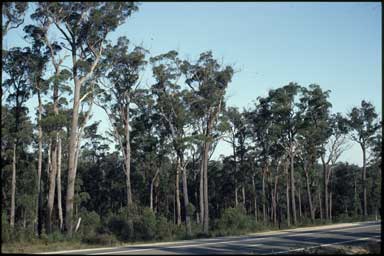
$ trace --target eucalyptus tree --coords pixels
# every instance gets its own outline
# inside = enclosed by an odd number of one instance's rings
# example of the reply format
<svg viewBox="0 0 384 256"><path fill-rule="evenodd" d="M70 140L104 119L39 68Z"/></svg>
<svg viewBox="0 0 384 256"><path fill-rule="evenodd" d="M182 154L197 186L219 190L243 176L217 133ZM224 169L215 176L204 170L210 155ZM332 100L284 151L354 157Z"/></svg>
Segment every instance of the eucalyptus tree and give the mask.
<svg viewBox="0 0 384 256"><path fill-rule="evenodd" d="M276 218L276 205L278 180L280 175L279 169L281 169L283 158L285 157L283 149L279 143L279 139L281 132L281 127L277 125L271 107L273 102L271 97L267 96L268 97L258 97L257 99L258 103L253 107L255 108L247 113L248 125L249 130L253 136L254 146L257 150L257 158L260 164L262 177L262 196L263 220L267 222L266 189L266 178L269 178L271 190L270 189L271 197L271 217L274 222ZM275 162L275 168L270 168L272 162ZM287 217L289 218L289 206L288 209L288 213Z"/></svg>
<svg viewBox="0 0 384 256"><path fill-rule="evenodd" d="M195 98L192 102L191 107L191 111L194 116L198 117L201 121L203 129L203 143L202 165L204 200L203 231L204 233L208 233L209 222L208 195L208 169L209 151L211 147L213 139L213 131L218 124L218 118L224 107L225 103L224 98L226 90L232 78L234 71L231 66L222 67L217 60L213 58L212 52L208 51L208 52L201 53L199 58L195 64L184 61L181 68L186 76L186 83L191 89Z"/></svg>
<svg viewBox="0 0 384 256"><path fill-rule="evenodd" d="M43 77L47 68L48 60L49 56L48 55L47 50L42 39L44 38L43 31L37 27L31 25L23 27L26 34L25 38L30 40L32 45L29 56L28 60L29 76L29 80L33 88L33 92L37 95L38 103L37 119L38 133L38 165L37 170L38 174L37 185L37 209L36 215L37 231L38 235L41 235L42 227L41 219L42 211L41 177L42 166L43 140L42 117L43 109L42 98L42 94L46 94L48 91L48 83Z"/></svg>
<svg viewBox="0 0 384 256"><path fill-rule="evenodd" d="M281 135L278 142L284 149L290 160L290 178L291 200L291 204L293 219L293 224L297 224L295 195L295 186L294 165L295 157L298 151L297 135L300 116L297 110L297 101L296 99L301 87L296 83L289 83L289 84L275 90L270 90L268 96L271 100L271 105L270 110L272 113L273 119L276 125L275 129L279 131Z"/></svg>
<svg viewBox="0 0 384 256"><path fill-rule="evenodd" d="M249 124L248 129L253 133L253 139L255 143L255 147L259 149L258 159L260 163L262 176L262 197L261 199L263 215L263 221L266 222L266 202L265 179L266 176L269 172L269 166L271 161L270 154L270 148L272 143L272 139L271 129L273 122L271 113L270 108L270 103L268 98L258 97L259 104L255 105L255 109L247 114Z"/></svg>
<svg viewBox="0 0 384 256"><path fill-rule="evenodd" d="M52 87L52 108L47 118L48 118L51 125L56 124L54 130L49 134L51 142L51 151L52 162L49 174L48 212L47 219L47 226L46 230L49 234L51 231L52 213L54 205L55 189L57 187L60 229L63 227L63 216L61 204L61 139L60 132L63 126L63 114L59 112L59 107L64 102L66 102L65 98L61 97L64 92L71 92L71 88L66 83L71 75L70 71L67 69L62 69L62 64L65 58L60 55L63 49L57 41L53 41L49 39L48 34L51 24L47 17L33 14L32 17L35 21L36 25L29 25L24 28L24 30L27 34L26 38L32 40L35 50L41 52L47 60L49 59L54 69L54 74L47 79L45 83ZM41 101L40 96L38 91L38 98L41 105ZM57 180L57 186L56 185L56 178Z"/></svg>
<svg viewBox="0 0 384 256"><path fill-rule="evenodd" d="M128 16L138 9L136 4L131 2L68 2L64 3L54 2L40 2L35 10L34 17L44 17L47 23L54 25L62 37L59 43L61 47L65 48L69 51L72 58L72 63L71 72L74 85L73 104L69 144L67 193L66 200L66 214L65 227L69 235L72 235L73 223L73 207L77 160L79 148L81 131L79 131L79 113L81 102L92 94L94 86L88 81L93 78L93 74L98 65L104 49L104 45L107 35L125 21Z"/></svg>
<svg viewBox="0 0 384 256"><path fill-rule="evenodd" d="M225 111L225 115L227 119L227 122L229 126L227 138L224 138L224 142L225 141L231 144L233 152L233 171L235 178L234 191L235 205L237 208L238 202L238 181L237 183L238 175L238 166L237 155L238 155L236 150L238 146L238 139L239 141L238 134L240 129L245 128L245 126L244 122L241 117L241 113L239 112L238 108L234 107L228 107L228 108L223 111Z"/></svg>
<svg viewBox="0 0 384 256"><path fill-rule="evenodd" d="M192 121L190 101L192 95L191 91L179 84L180 77L182 76L181 66L183 61L178 58L178 54L175 50L170 52L151 58L151 62L153 66L153 72L156 82L152 87L153 94L156 95L156 105L159 114L163 119L167 128L169 129L174 151L177 157L177 165L176 176L177 178L180 171L182 176L185 219L187 230L187 235L190 236L191 234L190 208L189 203L187 177L187 170L186 166L188 162L186 158L186 150L192 146L194 136L192 133ZM179 179L176 178L176 188Z"/></svg>
<svg viewBox="0 0 384 256"><path fill-rule="evenodd" d="M7 101L14 117L14 124L10 132L13 140L12 173L11 198L10 221L10 225L13 229L15 221L15 206L16 184L17 146L20 142L22 143L21 137L23 136L23 130L20 129L28 109L25 106L26 101L30 98L32 88L29 82L29 65L28 67L29 50L16 47L17 48L12 48L3 55L3 71L10 77L3 81L2 87L6 88L8 92Z"/></svg>
<svg viewBox="0 0 384 256"><path fill-rule="evenodd" d="M143 93L142 89L138 88L140 84L142 72L147 62L145 59L147 51L141 47L135 47L130 51L128 50L129 46L129 40L125 37L119 37L116 45L108 44L104 52L101 69L104 75L99 81L103 86L100 88L98 105L104 110L108 117L114 132L114 137L118 144L120 150L123 156L124 162L123 169L126 177L127 197L127 206L130 207L133 205L133 201L131 187L131 149L130 126L132 108L137 104L140 97Z"/></svg>
<svg viewBox="0 0 384 256"><path fill-rule="evenodd" d="M346 151L349 147L349 144L347 140L347 135L349 131L346 118L343 117L341 113L337 113L330 115L328 122L328 129L329 133L324 133L325 136L323 145L320 151L320 156L323 168L323 179L324 193L323 197L325 209L325 215L326 219L331 220L331 191L329 191L329 185L331 181L332 173L333 169L340 157L342 153Z"/></svg>
<svg viewBox="0 0 384 256"><path fill-rule="evenodd" d="M329 128L330 109L332 105L328 100L329 95L329 91L323 91L319 85L311 84L308 89L306 88L302 88L302 97L300 98L299 111L301 118L301 122L299 126L298 134L299 144L301 149L300 156L306 180L307 188L307 192L309 203L312 222L315 218L315 215L310 185L310 172L314 170L317 159L319 158L325 144L331 134L331 130ZM324 171L324 187L327 175ZM329 212L327 204L325 213ZM325 187L325 193L328 193Z"/></svg>
<svg viewBox="0 0 384 256"><path fill-rule="evenodd" d="M370 200L368 207L375 211L376 219L378 214L381 207L382 183L381 185L382 177L382 131L380 127L377 131L375 136L370 145L371 151L371 158L368 164L369 166L367 172L368 179L370 180L370 188L368 198L369 196Z"/></svg>
<svg viewBox="0 0 384 256"><path fill-rule="evenodd" d="M352 130L351 137L353 141L357 142L360 146L362 150L363 156L362 181L363 195L363 213L366 218L367 214L367 187L366 174L367 154L367 150L371 144L375 137L376 131L380 129L381 125L378 119L378 116L372 103L362 100L360 107L353 107L351 111L348 114L348 124Z"/></svg>
<svg viewBox="0 0 384 256"><path fill-rule="evenodd" d="M147 185L149 182L149 208L156 213L157 207L157 203L154 207L154 202L158 195L156 191L159 184L160 178L165 173L161 171L164 169L165 162L172 150L171 140L169 138L170 131L164 122L156 107L156 103L151 90L144 90L144 93L142 94L132 117L131 146L136 149L132 152L132 158L135 159L137 169L144 169L146 180L148 180Z"/></svg>

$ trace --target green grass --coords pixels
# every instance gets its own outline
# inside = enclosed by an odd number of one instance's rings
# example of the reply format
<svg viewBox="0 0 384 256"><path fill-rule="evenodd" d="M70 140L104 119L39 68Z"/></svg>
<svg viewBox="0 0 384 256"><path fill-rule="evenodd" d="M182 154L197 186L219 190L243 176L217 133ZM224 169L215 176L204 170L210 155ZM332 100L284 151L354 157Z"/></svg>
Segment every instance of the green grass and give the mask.
<svg viewBox="0 0 384 256"><path fill-rule="evenodd" d="M28 253L47 252L64 250L81 249L96 248L101 246L99 245L92 245L86 244L79 242L70 241L54 242L48 243L41 240L37 240L33 242L16 242L4 243L2 244L1 253Z"/></svg>

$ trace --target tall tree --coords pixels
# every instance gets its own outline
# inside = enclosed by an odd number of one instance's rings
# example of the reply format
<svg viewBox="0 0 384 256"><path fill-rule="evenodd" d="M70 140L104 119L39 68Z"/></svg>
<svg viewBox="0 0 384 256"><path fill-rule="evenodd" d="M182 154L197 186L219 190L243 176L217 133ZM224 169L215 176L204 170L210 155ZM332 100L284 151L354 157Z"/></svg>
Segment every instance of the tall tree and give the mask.
<svg viewBox="0 0 384 256"><path fill-rule="evenodd" d="M14 117L14 125L11 131L13 139L12 169L12 178L10 220L11 227L13 228L15 223L15 208L16 184L17 146L19 143L23 132L21 129L21 125L26 114L27 110L25 106L26 101L28 100L31 94L31 87L29 82L28 65L28 59L29 53L28 49L12 48L7 52L5 54L3 64L3 70L8 74L9 78L3 81L2 87L8 88L8 94L7 101L10 105L12 113Z"/></svg>
<svg viewBox="0 0 384 256"><path fill-rule="evenodd" d="M353 132L351 135L352 140L356 142L360 145L363 155L362 181L363 195L363 213L365 217L368 215L367 208L367 185L366 176L367 154L367 149L374 139L375 134L378 129L380 129L381 125L377 118L378 116L373 105L369 102L362 100L360 107L354 107L348 114L348 123Z"/></svg>
<svg viewBox="0 0 384 256"><path fill-rule="evenodd" d="M102 67L105 78L103 84L102 92L100 95L101 102L97 104L103 108L107 114L114 131L115 138L118 143L124 159L124 172L126 176L127 196L127 206L132 206L133 203L131 187L131 160L130 115L134 104L138 104L137 100L143 92L139 87L141 80L141 75L146 63L145 58L146 50L140 47L136 47L130 52L128 52L129 40L125 37L120 37L116 45L107 45L102 62Z"/></svg>
<svg viewBox="0 0 384 256"><path fill-rule="evenodd" d="M180 172L182 175L184 206L185 218L188 236L192 235L189 208L189 203L187 179L186 157L185 152L192 142L191 125L192 118L190 114L190 107L188 99L190 98L191 92L184 88L183 89L179 83L179 79L182 74L180 68L182 61L177 57L178 53L174 51L170 51L170 52L151 58L151 61L153 65L153 72L157 82L152 88L153 93L157 96L157 108L159 109L158 113L163 117L166 126L171 131L170 134L173 146L177 159L176 178Z"/></svg>
<svg viewBox="0 0 384 256"><path fill-rule="evenodd" d="M37 203L36 216L37 232L40 237L42 228L41 218L42 212L42 204L41 181L43 141L42 116L43 112L42 95L47 93L48 89L48 85L47 81L43 79L44 74L47 67L48 59L47 49L44 47L44 43L42 39L44 38L44 31L41 29L32 25L24 27L26 34L25 38L31 40L32 48L31 48L28 61L29 75L30 82L33 87L35 95L37 93L38 105L37 117L38 135L38 163L37 172L38 176L37 183Z"/></svg>
<svg viewBox="0 0 384 256"><path fill-rule="evenodd" d="M115 30L133 12L137 10L137 5L131 2L121 2L77 3L73 2L63 3L42 3L41 1L33 15L45 17L59 30L63 38L61 45L71 53L72 61L72 78L74 82L73 108L69 141L68 172L67 192L66 201L66 214L65 227L67 232L71 237L73 229L73 208L77 158L79 154L78 149L80 144L79 117L80 104L88 95L92 93L93 89L88 80L93 78L93 74L95 69L99 63L104 47L104 43L109 32Z"/></svg>
<svg viewBox="0 0 384 256"><path fill-rule="evenodd" d="M213 139L212 133L218 122L218 117L224 107L224 95L234 73L233 67L229 66L222 67L213 57L212 52L208 51L200 54L200 56L196 63L192 65L185 61L181 67L187 78L186 83L192 90L196 99L191 107L193 112L202 119L203 133L203 144L202 165L204 200L203 232L208 233L209 224L208 183L208 169L209 151L211 147Z"/></svg>
<svg viewBox="0 0 384 256"><path fill-rule="evenodd" d="M330 135L329 122L329 113L331 104L328 100L329 95L329 91L323 91L317 84L311 84L308 89L306 88L302 88L302 97L300 98L299 111L302 118L299 126L298 135L300 141L299 143L301 147L301 158L306 179L307 187L307 191L312 221L314 221L315 216L310 186L310 171L315 169L315 164L321 152L323 146ZM326 209L325 213L329 212L327 207L328 200L326 200ZM324 180L326 180L326 173L324 173ZM326 196L329 192L325 189Z"/></svg>
<svg viewBox="0 0 384 256"><path fill-rule="evenodd" d="M238 155L236 150L238 146L238 134L240 129L245 128L244 122L242 122L241 117L241 115L238 109L238 108L233 107L229 107L225 110L225 114L228 120L229 128L228 137L223 140L231 144L233 152L233 158L234 180L235 182L234 187L234 191L235 205L237 208L238 204L238 185L239 185L237 180L238 178L238 166L237 155Z"/></svg>
<svg viewBox="0 0 384 256"><path fill-rule="evenodd" d="M289 84L275 90L271 90L268 95L271 99L271 112L274 117L273 119L277 125L276 129L281 131L280 141L279 144L284 148L290 159L290 174L291 204L293 219L293 224L297 224L295 195L295 186L294 165L295 157L297 153L298 144L297 142L298 122L300 117L297 111L297 101L295 100L301 88L297 83L289 83Z"/></svg>
<svg viewBox="0 0 384 256"><path fill-rule="evenodd" d="M330 199L331 200L330 196L329 185L331 181L332 174L332 170L336 164L340 157L343 152L349 148L347 141L347 135L349 131L346 120L339 112L330 116L329 121L329 133L325 136L329 138L327 138L322 147L320 151L320 155L323 168L323 184L324 188L323 193L324 193L323 197L325 208L325 213L326 219L331 220Z"/></svg>

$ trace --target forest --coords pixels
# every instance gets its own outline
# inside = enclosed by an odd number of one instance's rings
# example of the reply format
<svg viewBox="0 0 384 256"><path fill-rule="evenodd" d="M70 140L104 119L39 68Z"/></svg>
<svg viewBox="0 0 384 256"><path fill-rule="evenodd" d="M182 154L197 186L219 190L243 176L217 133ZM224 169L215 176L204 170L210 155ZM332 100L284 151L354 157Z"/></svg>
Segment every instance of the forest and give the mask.
<svg viewBox="0 0 384 256"><path fill-rule="evenodd" d="M381 170L382 122L372 103L363 99L347 113L332 112L331 91L322 89L318 84L301 85L291 82L269 91L262 96L255 95L253 107L240 109L227 104L227 90L237 72L233 66L224 64L212 51L202 51L200 55L185 60L173 49L153 57L148 49L133 45L124 34L114 43L108 39L110 34L140 9L136 2L40 2L32 4L25 2L3 2L2 27L3 39L17 28L22 28L28 47L2 47L1 132L2 243L20 241L77 239L89 244L111 244L118 241L166 240L236 234L254 231L377 218L381 213ZM357 143L361 150L362 167L339 160L350 149L351 143ZM90 122L97 106L109 117L104 121L111 128L104 134L100 132L100 122ZM219 142L230 144L232 151L230 155L221 155L217 160L211 159ZM144 70L150 68L154 84L143 83ZM32 23L25 22L28 11Z"/></svg>

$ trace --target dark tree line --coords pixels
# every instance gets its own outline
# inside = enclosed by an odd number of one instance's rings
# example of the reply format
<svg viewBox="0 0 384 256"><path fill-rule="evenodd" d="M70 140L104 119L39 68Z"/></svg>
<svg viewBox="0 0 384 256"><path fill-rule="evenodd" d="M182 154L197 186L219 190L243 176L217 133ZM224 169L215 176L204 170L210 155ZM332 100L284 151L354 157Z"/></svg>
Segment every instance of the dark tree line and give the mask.
<svg viewBox="0 0 384 256"><path fill-rule="evenodd" d="M319 219L330 221L341 216L378 214L381 210L381 122L372 104L364 100L347 114L333 113L328 91L315 84L304 86L293 83L269 91L266 97L257 97L253 107L241 110L227 105L225 94L235 72L232 66L220 63L210 51L203 52L193 61L181 58L174 50L153 57L148 50L134 45L125 37L119 37L115 44L108 40L108 35L139 9L138 5L130 2L80 3L39 3L34 4L31 14L32 24L23 24L27 4L3 3L3 35L22 25L29 46L3 49L2 116L1 171L2 193L2 215L12 228L19 225L40 235L58 230L71 236L81 225L79 217L91 212L103 220L125 211L131 237L135 233L134 214L146 214L145 206L152 213L185 228L186 235L193 236L193 226L198 225L200 231L206 234L216 226L226 209L233 207L240 208L257 222L270 225L280 225L282 221L288 226ZM340 162L340 156L347 151L352 141L357 142L362 150L363 167ZM108 134L102 135L98 129L100 122L90 123L94 104L104 110L111 128ZM230 143L232 153L217 160L210 159L220 141ZM35 120L30 118L26 102L31 99L37 99ZM144 69L150 67L155 82L149 86L143 84ZM51 38L53 31L61 36Z"/></svg>

